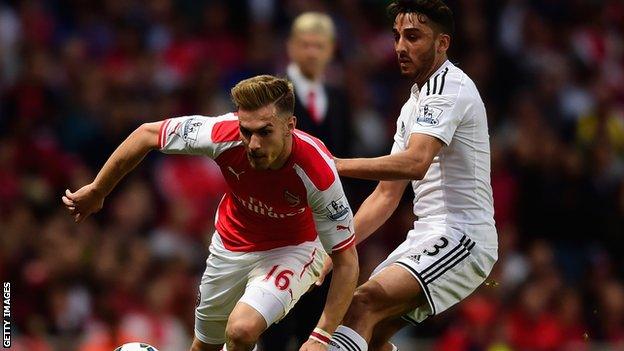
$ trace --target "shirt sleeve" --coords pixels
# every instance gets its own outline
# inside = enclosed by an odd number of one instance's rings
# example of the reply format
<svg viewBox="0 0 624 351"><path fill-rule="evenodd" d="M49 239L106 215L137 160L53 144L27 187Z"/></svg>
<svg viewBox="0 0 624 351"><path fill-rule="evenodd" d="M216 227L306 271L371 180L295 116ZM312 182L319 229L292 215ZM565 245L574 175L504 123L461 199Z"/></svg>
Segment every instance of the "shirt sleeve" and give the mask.
<svg viewBox="0 0 624 351"><path fill-rule="evenodd" d="M237 117L231 114L215 117L210 117L197 115L172 118L166 120L162 123L159 135L159 143L160 151L167 154L178 154L201 155L207 156L214 159L225 149L233 143L239 143L238 137L238 126ZM224 124L231 124L225 128L221 126ZM223 137L223 133L229 133L229 136Z"/></svg>
<svg viewBox="0 0 624 351"><path fill-rule="evenodd" d="M391 155L405 150L406 142L406 130L407 126L404 117L403 111L397 120L396 131L393 138L393 143L391 151Z"/></svg>
<svg viewBox="0 0 624 351"><path fill-rule="evenodd" d="M329 254L339 252L348 248L354 244L355 240L353 221L353 214L347 199L345 195L333 161L328 161L331 165L332 171L334 174L334 181L327 189L321 190L315 187L312 182L302 170L297 171L306 184L308 191L308 202L311 207L316 228L320 240L325 250Z"/></svg>
<svg viewBox="0 0 624 351"><path fill-rule="evenodd" d="M462 111L462 105L459 100L461 84L458 80L454 82L449 79L447 91L443 94L435 94L422 96L417 108L414 113L410 134L417 133L430 135L438 138L448 146L450 144L454 134L463 117L465 111Z"/></svg>

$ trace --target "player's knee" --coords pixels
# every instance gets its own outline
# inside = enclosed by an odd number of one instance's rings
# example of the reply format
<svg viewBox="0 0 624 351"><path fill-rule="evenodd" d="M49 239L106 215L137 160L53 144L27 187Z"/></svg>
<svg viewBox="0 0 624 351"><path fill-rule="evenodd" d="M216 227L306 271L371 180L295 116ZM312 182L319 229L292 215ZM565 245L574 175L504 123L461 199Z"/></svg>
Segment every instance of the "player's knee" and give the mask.
<svg viewBox="0 0 624 351"><path fill-rule="evenodd" d="M376 298L379 294L375 290L373 287L367 286L366 285L357 288L354 295L351 305L349 309L347 318L354 320L371 320L373 319L377 309L376 304Z"/></svg>
<svg viewBox="0 0 624 351"><path fill-rule="evenodd" d="M248 323L244 321L232 321L227 324L226 330L226 338L228 341L238 345L252 345L256 343L258 339L261 332L256 329L258 329L252 323Z"/></svg>

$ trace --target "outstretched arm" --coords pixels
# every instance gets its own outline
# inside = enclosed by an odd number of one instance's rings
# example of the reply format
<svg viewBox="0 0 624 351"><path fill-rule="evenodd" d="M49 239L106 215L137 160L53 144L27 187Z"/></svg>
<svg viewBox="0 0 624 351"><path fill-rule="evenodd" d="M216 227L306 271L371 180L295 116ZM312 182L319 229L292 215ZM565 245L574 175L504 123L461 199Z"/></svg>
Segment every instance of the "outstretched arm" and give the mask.
<svg viewBox="0 0 624 351"><path fill-rule="evenodd" d="M92 183L86 185L74 192L67 189L62 199L65 206L70 212L76 222L81 222L90 215L98 211L102 208L104 199L114 188L119 181L129 172L136 167L150 150L155 149L159 146L159 132L162 122L155 122L143 124L128 136L117 148L109 158L101 169Z"/></svg>
<svg viewBox="0 0 624 351"><path fill-rule="evenodd" d="M385 156L373 158L335 159L336 167L338 172L341 176L373 180L418 180L423 178L427 171L433 159L438 154L444 143L439 139L433 136L419 133L415 133L410 136L408 149Z"/></svg>

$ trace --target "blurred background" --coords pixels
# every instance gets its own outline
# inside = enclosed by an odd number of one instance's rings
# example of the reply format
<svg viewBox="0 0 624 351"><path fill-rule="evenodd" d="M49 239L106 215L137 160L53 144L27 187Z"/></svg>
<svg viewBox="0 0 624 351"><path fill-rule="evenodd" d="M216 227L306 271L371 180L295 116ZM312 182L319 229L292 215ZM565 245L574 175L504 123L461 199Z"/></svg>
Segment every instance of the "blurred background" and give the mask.
<svg viewBox="0 0 624 351"><path fill-rule="evenodd" d="M288 61L284 44L293 18L307 9L327 12L334 20L338 31L336 56L325 79L344 90L350 109L348 150L336 156L373 156L388 153L399 109L408 96L410 82L400 77L393 49L391 25L385 14L386 1L359 1L249 0L245 1L137 0L0 1L0 279L12 283L13 350L109 351L127 340L147 341L162 351L188 350L192 336L196 290L204 266L215 207L226 187L217 166L207 158L165 156L154 151L109 197L102 212L77 226L61 206L60 198L65 188L74 190L90 181L116 146L139 124L187 114L218 115L232 110L228 91L238 80L258 74L284 72ZM492 146L492 182L500 247L499 260L488 282L463 303L417 327L406 328L396 339L402 350L624 350L624 176L624 2L617 0L448 0L458 22L449 57L475 81L487 106ZM409 192L399 210L379 232L359 248L363 279L404 237L413 220ZM347 183L352 208L357 209L375 183Z"/></svg>

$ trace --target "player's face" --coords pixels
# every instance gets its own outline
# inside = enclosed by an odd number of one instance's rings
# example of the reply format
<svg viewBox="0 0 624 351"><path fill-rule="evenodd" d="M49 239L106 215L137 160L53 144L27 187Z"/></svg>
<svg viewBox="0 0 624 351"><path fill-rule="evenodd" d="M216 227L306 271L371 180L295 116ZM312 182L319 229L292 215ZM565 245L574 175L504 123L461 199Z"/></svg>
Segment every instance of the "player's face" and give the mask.
<svg viewBox="0 0 624 351"><path fill-rule="evenodd" d="M432 28L427 24L428 19L424 16L413 13L401 14L397 16L393 27L393 31L395 42L395 50L398 59L401 72L404 76L416 79L418 81L423 81L427 74L429 74L440 51L439 47L441 34L436 34ZM421 22L422 18L427 21Z"/></svg>
<svg viewBox="0 0 624 351"><path fill-rule="evenodd" d="M288 43L288 52L291 60L295 62L305 76L311 79L315 79L321 75L330 61L332 57L334 49L334 44L332 39L326 35L318 33L295 33L290 39Z"/></svg>
<svg viewBox="0 0 624 351"><path fill-rule="evenodd" d="M294 117L285 118L277 116L276 110L273 104L272 104L253 111L238 110L240 135L246 150L247 157L252 168L262 170L278 168L285 157L287 151L286 144L294 128Z"/></svg>

